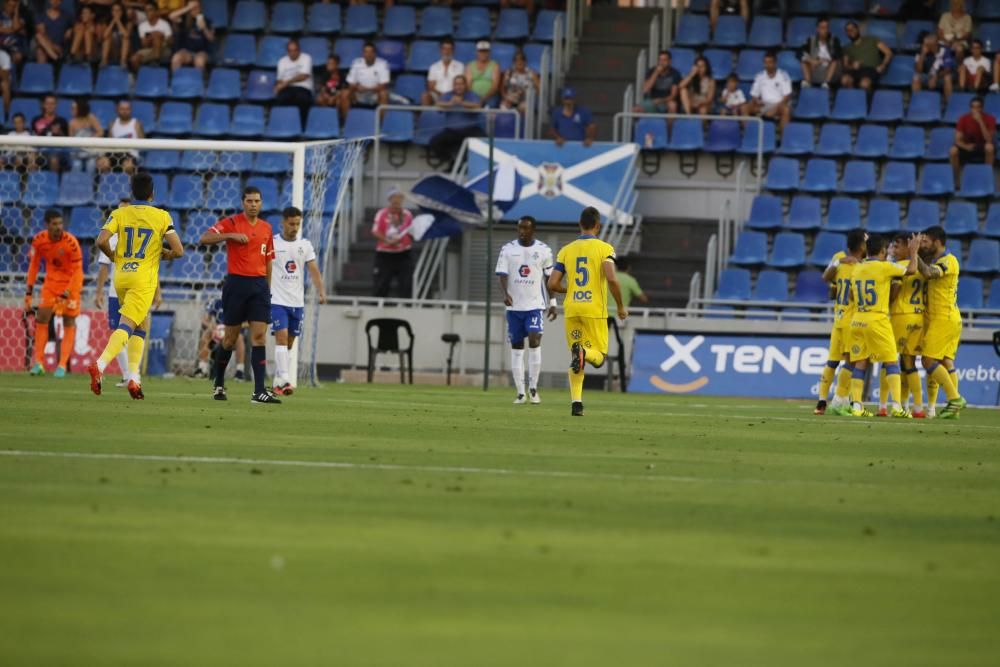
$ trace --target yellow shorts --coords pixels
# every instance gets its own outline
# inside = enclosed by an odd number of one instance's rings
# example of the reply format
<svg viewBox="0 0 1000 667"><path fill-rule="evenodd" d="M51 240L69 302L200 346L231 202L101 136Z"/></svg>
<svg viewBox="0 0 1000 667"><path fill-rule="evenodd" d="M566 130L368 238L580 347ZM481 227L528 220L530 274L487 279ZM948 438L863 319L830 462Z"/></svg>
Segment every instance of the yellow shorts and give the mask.
<svg viewBox="0 0 1000 667"><path fill-rule="evenodd" d="M899 359L891 324L888 317L879 317L871 319L853 319L852 324L852 330L850 360L853 362L865 359L877 362L887 362L894 363Z"/></svg>
<svg viewBox="0 0 1000 667"><path fill-rule="evenodd" d="M925 325L925 332L922 344L922 354L926 357L939 360L947 358L954 359L957 352L962 330L962 320L940 320L928 319Z"/></svg>
<svg viewBox="0 0 1000 667"><path fill-rule="evenodd" d="M838 361L850 353L850 327L837 324L831 329L828 359Z"/></svg>
<svg viewBox="0 0 1000 667"><path fill-rule="evenodd" d="M156 289L155 285L151 287L135 288L125 288L117 287L118 300L121 305L119 311L120 315L133 321L137 326L141 326L148 315L151 308Z"/></svg>
<svg viewBox="0 0 1000 667"><path fill-rule="evenodd" d="M920 355L924 331L924 316L920 313L907 313L890 316L893 333L899 353L904 355L915 356Z"/></svg>
<svg viewBox="0 0 1000 667"><path fill-rule="evenodd" d="M567 345L571 348L574 343L578 342L586 348L594 350L606 356L608 352L608 344L609 326L606 318L574 317L565 317L565 325Z"/></svg>

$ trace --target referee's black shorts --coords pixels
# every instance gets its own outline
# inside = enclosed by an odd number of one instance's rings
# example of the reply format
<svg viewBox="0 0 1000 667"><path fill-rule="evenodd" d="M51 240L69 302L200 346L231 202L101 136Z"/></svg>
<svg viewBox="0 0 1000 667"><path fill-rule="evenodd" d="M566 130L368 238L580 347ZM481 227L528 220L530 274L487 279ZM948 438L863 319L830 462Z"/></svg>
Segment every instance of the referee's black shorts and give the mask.
<svg viewBox="0 0 1000 667"><path fill-rule="evenodd" d="M226 326L238 326L245 322L268 322L270 318L270 291L266 278L228 274L225 279L222 292L223 322Z"/></svg>

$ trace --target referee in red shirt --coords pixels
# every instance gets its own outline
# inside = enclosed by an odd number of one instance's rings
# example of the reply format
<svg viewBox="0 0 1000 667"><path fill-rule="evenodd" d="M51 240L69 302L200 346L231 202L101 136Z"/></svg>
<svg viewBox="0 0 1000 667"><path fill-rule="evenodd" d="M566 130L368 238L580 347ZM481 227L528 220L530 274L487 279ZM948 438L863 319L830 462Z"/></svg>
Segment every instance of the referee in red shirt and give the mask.
<svg viewBox="0 0 1000 667"><path fill-rule="evenodd" d="M250 185L242 191L243 213L221 219L201 236L200 244L211 245L226 241L227 273L222 290L223 320L225 332L221 347L216 356L214 400L227 400L225 385L225 374L243 322L249 322L252 345L251 359L255 385L250 403L275 404L282 402L265 389L266 365L266 330L270 315L270 296L271 262L275 255L271 224L258 217L262 207L261 190Z"/></svg>

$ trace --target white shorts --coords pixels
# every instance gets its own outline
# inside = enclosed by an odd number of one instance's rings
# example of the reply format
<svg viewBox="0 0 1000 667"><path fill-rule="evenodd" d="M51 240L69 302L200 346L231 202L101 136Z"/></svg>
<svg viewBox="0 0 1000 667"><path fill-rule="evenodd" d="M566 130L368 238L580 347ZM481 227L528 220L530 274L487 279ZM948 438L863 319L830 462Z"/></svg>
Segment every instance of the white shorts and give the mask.
<svg viewBox="0 0 1000 667"><path fill-rule="evenodd" d="M12 62L9 54L5 50L0 50L0 70L9 71L11 70Z"/></svg>

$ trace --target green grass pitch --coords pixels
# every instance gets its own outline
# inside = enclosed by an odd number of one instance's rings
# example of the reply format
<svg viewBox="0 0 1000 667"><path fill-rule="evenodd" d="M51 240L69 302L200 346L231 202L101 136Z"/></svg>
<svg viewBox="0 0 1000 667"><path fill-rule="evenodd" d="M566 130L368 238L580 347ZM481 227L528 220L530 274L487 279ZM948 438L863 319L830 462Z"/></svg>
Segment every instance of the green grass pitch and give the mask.
<svg viewBox="0 0 1000 667"><path fill-rule="evenodd" d="M933 666L996 665L1000 649L1000 411L969 410L957 422L813 417L808 403L587 393L587 417L571 419L565 392L543 391L543 406L512 406L510 392L442 388L333 385L301 391L278 407L250 406L248 384L231 384L229 403L212 402L207 381L147 381L147 401L133 402L112 386L98 399L81 376L59 379L0 376L4 402L0 431L0 665L145 665L522 667L533 666Z"/></svg>

